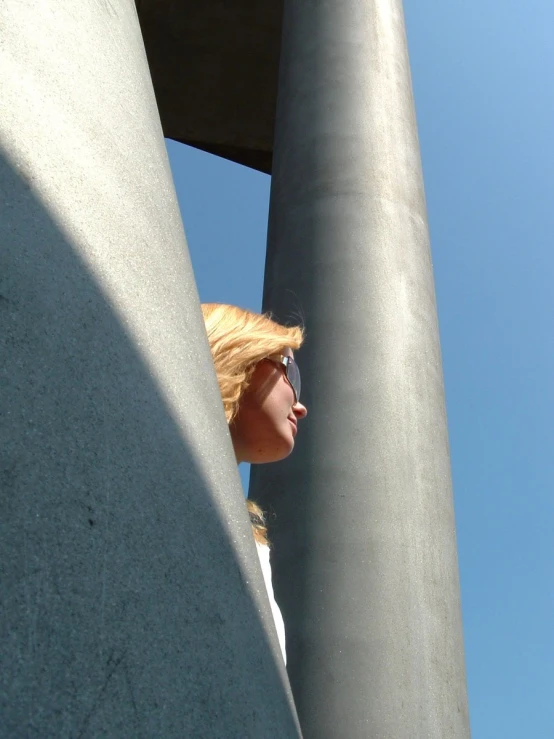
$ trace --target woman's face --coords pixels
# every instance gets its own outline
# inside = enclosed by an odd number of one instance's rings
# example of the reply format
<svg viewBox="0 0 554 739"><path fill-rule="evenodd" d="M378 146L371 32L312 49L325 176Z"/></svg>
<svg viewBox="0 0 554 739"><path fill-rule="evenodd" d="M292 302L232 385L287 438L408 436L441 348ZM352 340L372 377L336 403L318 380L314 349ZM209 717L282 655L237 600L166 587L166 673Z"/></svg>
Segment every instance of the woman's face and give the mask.
<svg viewBox="0 0 554 739"><path fill-rule="evenodd" d="M284 365L268 360L262 360L256 367L249 386L241 398L238 413L229 427L237 461L257 464L278 461L288 456L292 451L297 430L298 420L306 416L307 410L303 405L294 401L294 392L287 379ZM289 348L282 353L287 356L294 356Z"/></svg>

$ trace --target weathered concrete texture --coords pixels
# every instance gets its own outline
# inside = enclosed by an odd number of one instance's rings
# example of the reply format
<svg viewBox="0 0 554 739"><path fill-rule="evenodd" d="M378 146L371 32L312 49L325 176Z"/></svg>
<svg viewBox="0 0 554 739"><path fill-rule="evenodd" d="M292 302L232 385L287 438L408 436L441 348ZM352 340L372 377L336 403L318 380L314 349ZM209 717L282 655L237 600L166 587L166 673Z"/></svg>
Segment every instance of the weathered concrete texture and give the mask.
<svg viewBox="0 0 554 739"><path fill-rule="evenodd" d="M136 0L137 7L164 133L168 137L268 173L271 169L281 29L282 0L241 0L233 2L181 0Z"/></svg>
<svg viewBox="0 0 554 739"><path fill-rule="evenodd" d="M1 487L0 734L4 739L186 737L299 737L299 732L265 592L211 362L135 9L131 0L46 0L40 4L14 0L0 5L1 46L0 217L0 309Z"/></svg>
<svg viewBox="0 0 554 739"><path fill-rule="evenodd" d="M304 736L310 739L368 739L466 739L469 735L455 535L439 339L423 186L401 0L285 1L282 57L272 182L264 306L283 320L305 319L308 340L298 356L303 376L303 400L310 409L291 458L276 466L253 468L251 491L271 512L275 591L286 623L288 668Z"/></svg>

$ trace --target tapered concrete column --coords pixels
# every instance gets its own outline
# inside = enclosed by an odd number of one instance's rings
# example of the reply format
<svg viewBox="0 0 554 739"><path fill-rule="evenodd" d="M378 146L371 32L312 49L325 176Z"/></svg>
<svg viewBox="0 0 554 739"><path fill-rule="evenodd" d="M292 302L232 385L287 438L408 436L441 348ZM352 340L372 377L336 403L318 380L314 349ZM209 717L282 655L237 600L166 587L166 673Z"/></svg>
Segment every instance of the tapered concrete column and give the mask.
<svg viewBox="0 0 554 739"><path fill-rule="evenodd" d="M1 487L0 734L4 739L28 737L71 738L299 737L299 732L269 608L210 357L133 0L44 0L40 2L9 0L0 5L0 104L0 307Z"/></svg>
<svg viewBox="0 0 554 739"><path fill-rule="evenodd" d="M275 517L270 515L276 597L283 611L287 635L288 667L304 736L309 739L423 739L462 739L469 735L454 522L440 350L424 194L402 8L399 0L286 0L263 306L283 320L305 322L308 340L299 355L308 418L301 426L295 453L281 464L253 469L251 491Z"/></svg>

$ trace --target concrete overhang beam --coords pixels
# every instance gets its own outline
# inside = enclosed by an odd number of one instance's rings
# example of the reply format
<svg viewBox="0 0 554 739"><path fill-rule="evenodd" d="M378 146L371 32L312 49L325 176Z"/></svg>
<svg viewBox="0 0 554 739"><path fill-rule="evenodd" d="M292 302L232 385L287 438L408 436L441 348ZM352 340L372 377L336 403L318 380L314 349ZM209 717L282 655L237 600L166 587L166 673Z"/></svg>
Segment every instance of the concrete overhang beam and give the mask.
<svg viewBox="0 0 554 739"><path fill-rule="evenodd" d="M138 12L163 129L165 136L267 173L271 171L282 19L282 0L236 0L232 3L221 0L205 0L199 3L188 0L136 0Z"/></svg>

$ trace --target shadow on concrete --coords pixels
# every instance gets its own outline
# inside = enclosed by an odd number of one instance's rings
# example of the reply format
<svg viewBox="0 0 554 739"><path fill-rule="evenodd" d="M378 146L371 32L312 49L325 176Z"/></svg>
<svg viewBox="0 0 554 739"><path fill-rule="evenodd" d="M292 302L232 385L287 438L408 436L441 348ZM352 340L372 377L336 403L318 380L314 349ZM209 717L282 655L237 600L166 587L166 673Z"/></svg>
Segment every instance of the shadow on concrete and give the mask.
<svg viewBox="0 0 554 739"><path fill-rule="evenodd" d="M198 465L191 445L177 426L145 363L91 274L27 180L0 157L0 194L4 211L0 228L0 381L1 385L0 546L2 607L0 621L0 733L4 738L165 737L298 737L279 671L247 582L242 574L229 528L220 520L212 485Z"/></svg>

